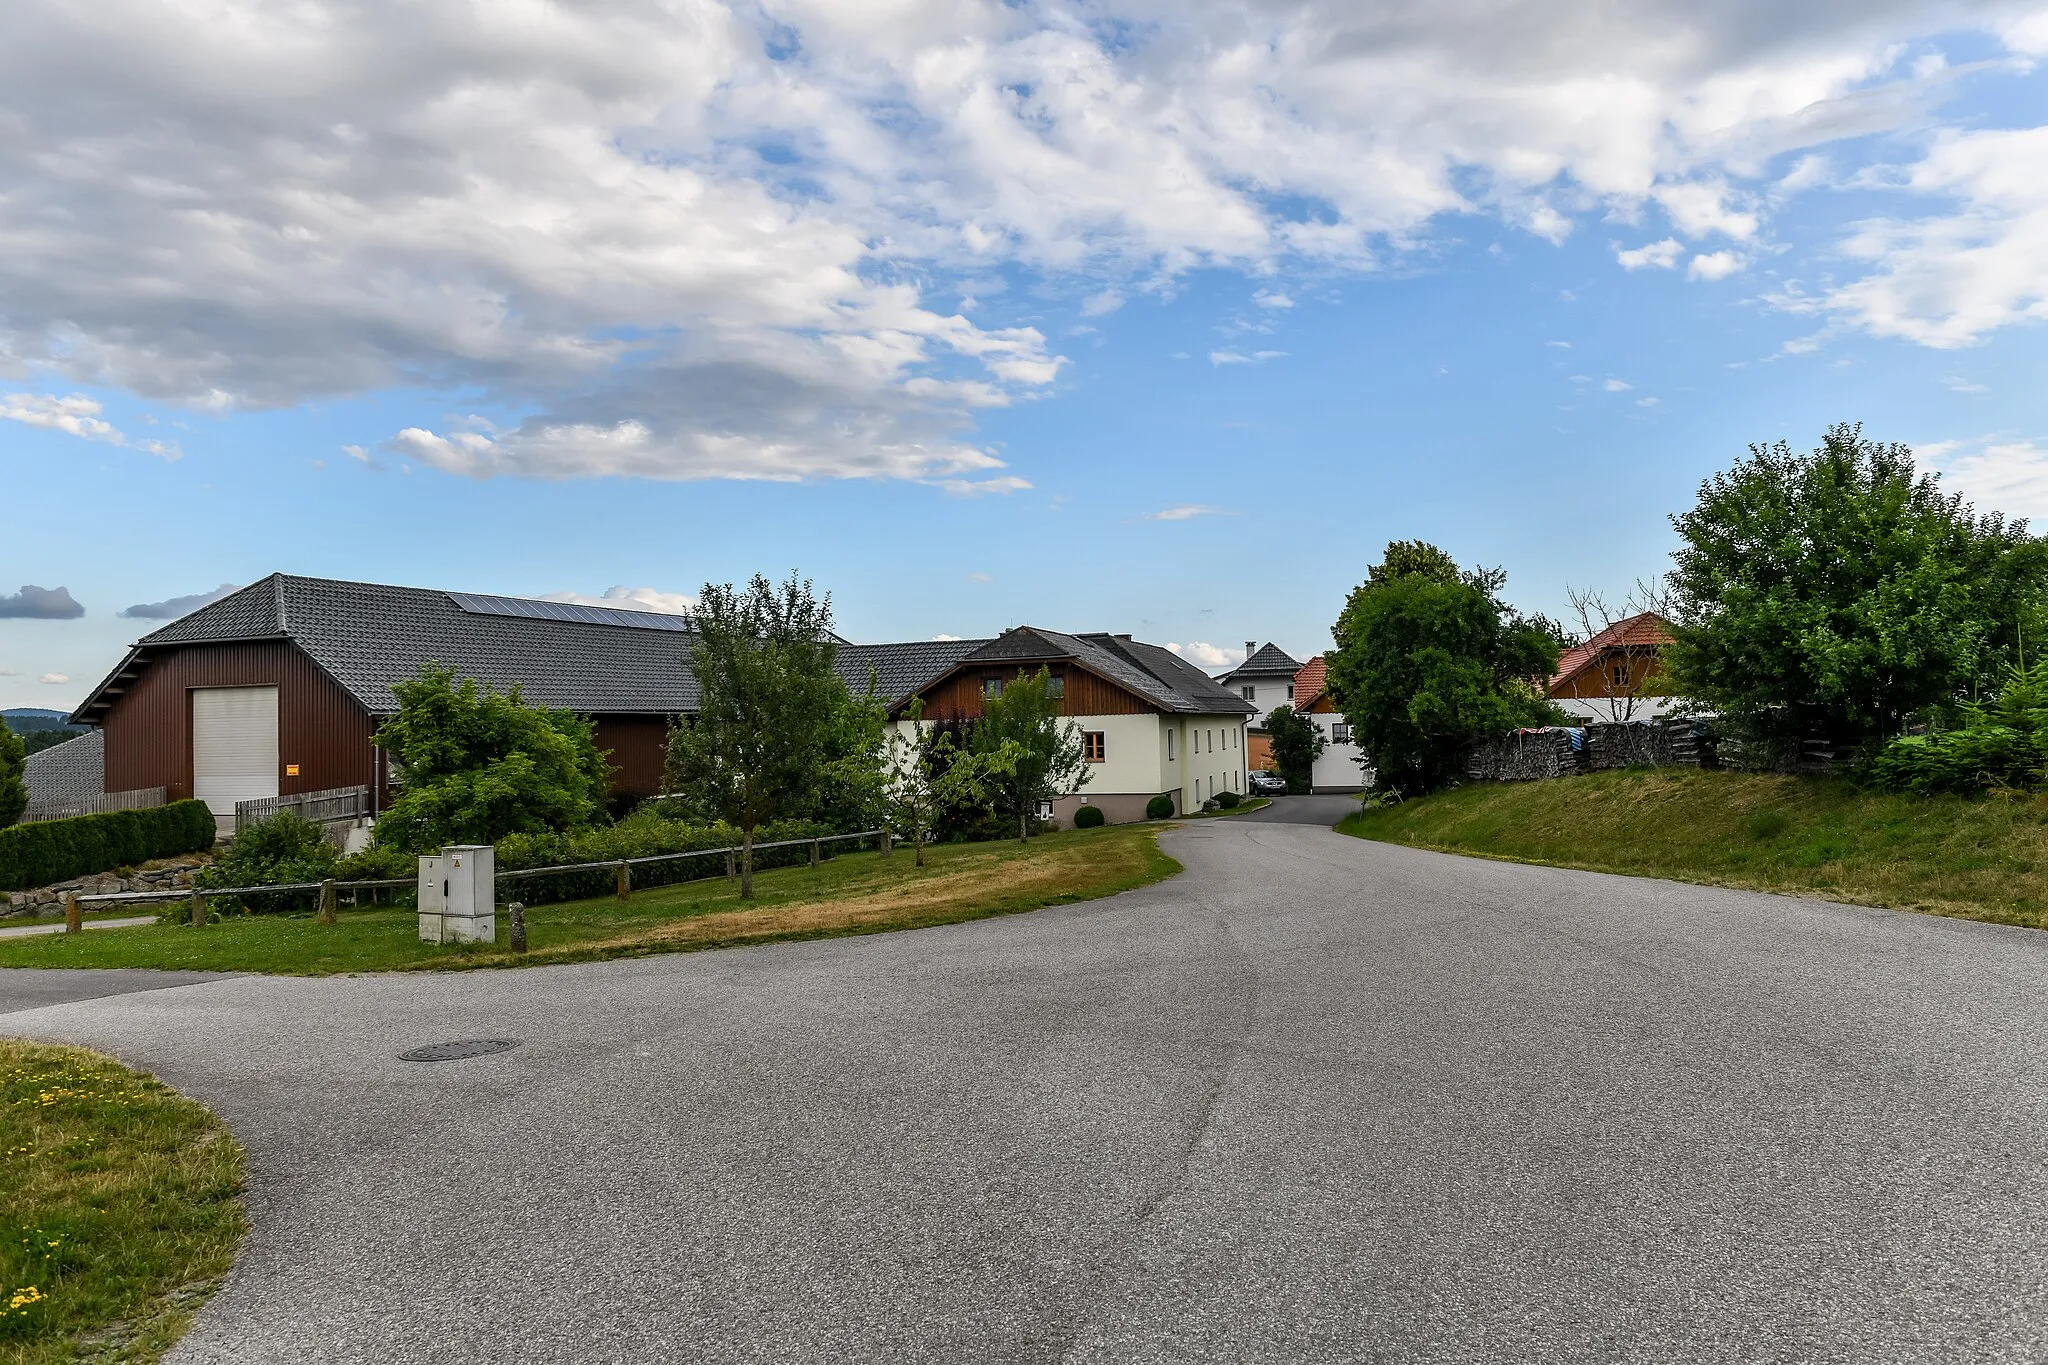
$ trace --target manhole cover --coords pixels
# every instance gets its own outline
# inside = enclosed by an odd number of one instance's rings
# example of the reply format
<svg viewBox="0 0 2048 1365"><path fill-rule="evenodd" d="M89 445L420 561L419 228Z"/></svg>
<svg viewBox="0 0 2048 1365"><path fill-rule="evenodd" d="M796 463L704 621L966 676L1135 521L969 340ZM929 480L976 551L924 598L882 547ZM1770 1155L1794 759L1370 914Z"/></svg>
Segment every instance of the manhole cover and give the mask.
<svg viewBox="0 0 2048 1365"><path fill-rule="evenodd" d="M422 1062L456 1060L505 1052L518 1046L518 1040L502 1039L475 1039L439 1043L418 1047L398 1054L401 1060Z"/></svg>

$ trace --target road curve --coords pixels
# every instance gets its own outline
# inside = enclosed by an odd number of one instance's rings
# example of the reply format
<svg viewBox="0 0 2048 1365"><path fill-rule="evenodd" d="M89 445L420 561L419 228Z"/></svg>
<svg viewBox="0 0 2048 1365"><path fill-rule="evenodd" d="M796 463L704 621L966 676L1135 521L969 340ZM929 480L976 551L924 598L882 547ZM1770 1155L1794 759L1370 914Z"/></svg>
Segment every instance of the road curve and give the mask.
<svg viewBox="0 0 2048 1365"><path fill-rule="evenodd" d="M1347 839L1311 825L1217 819L1166 833L1185 875L1109 901L911 933L512 972L303 980L238 977L0 1014L0 1031L96 1045L155 1072L223 1114L249 1149L252 1231L237 1269L172 1358L177 1361L2041 1361L2048 1352L2048 934L1892 912L1459 858ZM421 1043L478 1036L521 1039L516 1050L466 1061L408 1064L395 1054Z"/></svg>

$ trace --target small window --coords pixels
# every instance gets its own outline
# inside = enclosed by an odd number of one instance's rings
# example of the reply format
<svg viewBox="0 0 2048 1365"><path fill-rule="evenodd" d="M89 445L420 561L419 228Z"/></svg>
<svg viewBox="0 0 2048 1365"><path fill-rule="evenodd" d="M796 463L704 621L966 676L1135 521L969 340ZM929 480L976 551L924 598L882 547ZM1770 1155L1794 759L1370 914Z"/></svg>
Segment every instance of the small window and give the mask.
<svg viewBox="0 0 2048 1365"><path fill-rule="evenodd" d="M1166 733L1166 759L1170 762L1174 760L1175 754L1175 729L1169 728Z"/></svg>
<svg viewBox="0 0 2048 1365"><path fill-rule="evenodd" d="M1627 688L1630 684L1630 668L1626 662L1618 662L1610 665L1609 670L1611 685L1617 688Z"/></svg>
<svg viewBox="0 0 2048 1365"><path fill-rule="evenodd" d="M1037 803L1037 819L1043 822L1051 822L1054 818L1054 803L1049 800L1042 800Z"/></svg>
<svg viewBox="0 0 2048 1365"><path fill-rule="evenodd" d="M1347 744L1351 742L1352 736L1351 726L1346 723L1335 723L1333 727L1333 742L1341 744Z"/></svg>
<svg viewBox="0 0 2048 1365"><path fill-rule="evenodd" d="M1100 763L1106 761L1106 733L1101 731L1083 732L1084 761Z"/></svg>
<svg viewBox="0 0 2048 1365"><path fill-rule="evenodd" d="M1049 699L1064 699L1064 674L1056 674L1049 677L1047 683L1047 695Z"/></svg>
<svg viewBox="0 0 2048 1365"><path fill-rule="evenodd" d="M1256 686L1248 684L1241 686L1241 694L1244 699L1248 701L1256 701Z"/></svg>
<svg viewBox="0 0 2048 1365"><path fill-rule="evenodd" d="M1295 686L1291 683L1287 687L1287 699L1291 702L1295 700Z"/></svg>
<svg viewBox="0 0 2048 1365"><path fill-rule="evenodd" d="M1003 680L999 677L988 677L983 679L982 688L982 694L985 699L999 699L1003 693Z"/></svg>

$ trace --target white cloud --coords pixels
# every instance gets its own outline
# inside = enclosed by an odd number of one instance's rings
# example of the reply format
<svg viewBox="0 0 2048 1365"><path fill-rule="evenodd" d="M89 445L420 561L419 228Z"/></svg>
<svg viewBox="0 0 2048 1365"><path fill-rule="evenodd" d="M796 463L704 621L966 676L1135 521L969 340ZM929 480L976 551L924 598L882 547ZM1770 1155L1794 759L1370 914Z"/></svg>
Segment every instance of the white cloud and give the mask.
<svg viewBox="0 0 2048 1365"><path fill-rule="evenodd" d="M965 637L945 633L941 633L931 637L934 642L950 642L959 641Z"/></svg>
<svg viewBox="0 0 2048 1365"><path fill-rule="evenodd" d="M1292 309L1296 302L1286 293L1270 289L1260 289L1253 296L1253 301L1256 306L1267 309L1278 310Z"/></svg>
<svg viewBox="0 0 2048 1365"><path fill-rule="evenodd" d="M1170 522L1182 521L1204 516L1226 515L1223 509L1206 505L1194 505L1190 504L1171 507L1144 515L1144 520Z"/></svg>
<svg viewBox="0 0 2048 1365"><path fill-rule="evenodd" d="M70 677L65 674L53 672L43 673L39 679L40 683L50 685L62 685L70 682Z"/></svg>
<svg viewBox="0 0 2048 1365"><path fill-rule="evenodd" d="M1603 382L1602 388L1608 392L1623 392L1631 389L1633 385L1619 379L1611 378Z"/></svg>
<svg viewBox="0 0 2048 1365"><path fill-rule="evenodd" d="M131 441L124 433L100 416L104 405L83 393L64 396L15 393L0 397L0 418L62 432L79 438L137 450L171 460L179 459L181 452L175 444L155 440ZM4 357L4 338L0 338L0 357Z"/></svg>
<svg viewBox="0 0 2048 1365"><path fill-rule="evenodd" d="M1184 645L1172 642L1167 643L1164 648L1205 668L1219 668L1240 663L1244 657L1242 649L1232 650L1219 647L1205 642L1192 641Z"/></svg>
<svg viewBox="0 0 2048 1365"><path fill-rule="evenodd" d="M1919 461L1940 472L1945 489L1960 492L1981 512L1996 511L2037 521L2048 518L2048 442L2004 435L1925 444L1915 448Z"/></svg>
<svg viewBox="0 0 2048 1365"><path fill-rule="evenodd" d="M992 577L989 573L980 571L969 571L964 576L967 581L978 583L987 583L992 581Z"/></svg>
<svg viewBox="0 0 2048 1365"><path fill-rule="evenodd" d="M690 594L664 591L649 587L630 588L623 585L615 585L594 596L570 590L561 590L543 594L541 600L654 612L685 616L696 607L697 598Z"/></svg>
<svg viewBox="0 0 2048 1365"><path fill-rule="evenodd" d="M1863 222L1842 246L1847 256L1872 266L1871 272L1817 296L1774 299L1792 311L1827 313L1870 332L1941 348L1965 347L1997 329L2022 322L2048 320L2048 178L2039 171L2048 161L2048 127L1941 133L1924 159L1901 174L1901 188L1952 202L1952 212L1921 218L1878 218Z"/></svg>
<svg viewBox="0 0 2048 1365"><path fill-rule="evenodd" d="M1209 352L1208 358L1213 366L1262 364L1270 360L1284 357L1288 353L1277 350L1262 350L1246 353L1231 349L1222 349Z"/></svg>
<svg viewBox="0 0 2048 1365"><path fill-rule="evenodd" d="M1982 394L1990 391L1988 386L1957 375L1945 376L1942 382L1947 388L1954 392L1970 394Z"/></svg>
<svg viewBox="0 0 2048 1365"><path fill-rule="evenodd" d="M1637 400L1635 405L1645 408L1653 408L1661 405L1661 398L1654 396L1646 396Z"/></svg>
<svg viewBox="0 0 2048 1365"><path fill-rule="evenodd" d="M1551 340L1545 342L1546 347L1564 349L1571 349L1573 344L1569 341L1561 340Z"/></svg>
<svg viewBox="0 0 2048 1365"><path fill-rule="evenodd" d="M1010 274L1078 292L1090 316L1197 269L1371 271L1428 248L1438 219L1478 213L1554 242L1587 215L1660 209L1679 236L1754 241L1791 180L1760 188L1776 159L1856 136L1918 126L1954 71L1912 61L1932 35L1991 30L2014 51L2048 49L2035 5L1999 0L1956 14L1909 0L1857 4L1540 6L1479 0L1411 7L1104 0L1079 12L1041 0L936 0L882 7L798 0L394 8L329 0L11 0L0 45L1 366L226 414L411 386L474 395L521 420L502 433L410 428L390 440L411 458L478 477L885 478L977 487L1012 479L972 437L974 413L1048 391L1064 363L1027 319L981 323L932 301L972 299L980 320ZM1947 345L2036 312L2039 292L2037 149L1977 132L1938 139L1906 188L1958 198L1954 218L1872 223L1850 245L1874 272L1823 305L1871 329ZM1217 351L1216 365L1275 357Z"/></svg>
<svg viewBox="0 0 2048 1365"><path fill-rule="evenodd" d="M1684 251L1684 245L1675 238L1666 238L1660 241L1629 250L1616 250L1616 258L1625 270L1632 271L1647 267L1666 269L1673 268Z"/></svg>
<svg viewBox="0 0 2048 1365"><path fill-rule="evenodd" d="M1739 254L1728 249L1694 256L1688 266L1687 274L1689 278L1712 281L1722 279L1743 269L1747 261Z"/></svg>
<svg viewBox="0 0 2048 1365"><path fill-rule="evenodd" d="M1121 308L1124 302L1123 295L1114 289L1106 289L1086 297L1082 301L1080 310L1083 316L1091 317L1104 316L1114 312Z"/></svg>

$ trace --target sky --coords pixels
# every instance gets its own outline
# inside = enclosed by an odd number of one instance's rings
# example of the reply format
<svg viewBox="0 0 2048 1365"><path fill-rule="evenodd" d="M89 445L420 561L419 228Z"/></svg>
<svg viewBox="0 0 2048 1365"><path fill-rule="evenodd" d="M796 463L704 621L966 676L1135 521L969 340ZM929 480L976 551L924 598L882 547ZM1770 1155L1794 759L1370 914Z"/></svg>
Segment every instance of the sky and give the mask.
<svg viewBox="0 0 2048 1365"><path fill-rule="evenodd" d="M1669 565L1672 514L1756 441L1812 448L1834 421L1906 444L1981 509L2048 519L2048 5L1824 0L1566 6L1492 1L824 0L360 1L10 0L0 22L0 706L72 707L139 636L223 590L276 571L679 610L703 584L798 572L832 595L841 633L863 642L989 635L1016 624L1136 633L1220 671L1254 638L1308 657L1389 539L1429 539L1468 565L1501 566L1516 605L1563 616L1574 589L1620 598Z"/></svg>

